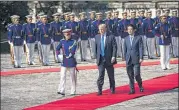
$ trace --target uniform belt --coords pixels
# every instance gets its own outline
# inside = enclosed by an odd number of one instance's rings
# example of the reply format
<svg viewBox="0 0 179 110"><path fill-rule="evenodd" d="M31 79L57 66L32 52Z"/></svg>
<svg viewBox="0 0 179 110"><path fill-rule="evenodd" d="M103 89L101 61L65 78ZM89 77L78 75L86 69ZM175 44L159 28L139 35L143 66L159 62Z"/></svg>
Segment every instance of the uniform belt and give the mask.
<svg viewBox="0 0 179 110"><path fill-rule="evenodd" d="M61 35L61 33L55 33L55 35Z"/></svg>
<svg viewBox="0 0 179 110"><path fill-rule="evenodd" d="M152 30L148 30L148 32L152 32Z"/></svg>
<svg viewBox="0 0 179 110"><path fill-rule="evenodd" d="M14 38L22 38L19 36L14 36Z"/></svg>
<svg viewBox="0 0 179 110"><path fill-rule="evenodd" d="M87 34L87 32L82 32L82 34Z"/></svg>
<svg viewBox="0 0 179 110"><path fill-rule="evenodd" d="M175 30L178 30L178 28L175 28Z"/></svg>
<svg viewBox="0 0 179 110"><path fill-rule="evenodd" d="M29 35L27 36L32 37L34 35Z"/></svg>

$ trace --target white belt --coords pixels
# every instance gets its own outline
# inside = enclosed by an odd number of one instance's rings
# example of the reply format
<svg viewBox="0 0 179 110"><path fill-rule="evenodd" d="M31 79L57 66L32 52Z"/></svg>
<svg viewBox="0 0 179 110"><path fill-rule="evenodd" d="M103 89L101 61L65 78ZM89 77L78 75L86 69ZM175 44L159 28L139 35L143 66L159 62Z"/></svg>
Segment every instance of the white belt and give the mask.
<svg viewBox="0 0 179 110"><path fill-rule="evenodd" d="M14 38L22 38L19 36L14 36Z"/></svg>

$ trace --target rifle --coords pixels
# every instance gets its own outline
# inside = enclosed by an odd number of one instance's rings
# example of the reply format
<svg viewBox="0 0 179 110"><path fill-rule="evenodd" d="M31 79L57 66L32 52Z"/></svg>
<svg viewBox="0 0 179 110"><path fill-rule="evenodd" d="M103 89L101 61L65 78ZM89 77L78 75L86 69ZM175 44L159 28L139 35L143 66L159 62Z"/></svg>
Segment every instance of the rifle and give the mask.
<svg viewBox="0 0 179 110"><path fill-rule="evenodd" d="M146 43L147 53L148 59L150 59L148 46L147 39L146 37Z"/></svg>
<svg viewBox="0 0 179 110"><path fill-rule="evenodd" d="M53 52L54 60L57 64L58 61L56 59L56 51L55 50L56 48L54 43L52 43Z"/></svg>
<svg viewBox="0 0 179 110"><path fill-rule="evenodd" d="M123 42L122 44L123 41L121 37L121 44L120 49L121 47L121 53L122 61L124 61L123 51L123 47L122 49L123 45L122 46Z"/></svg>
<svg viewBox="0 0 179 110"><path fill-rule="evenodd" d="M25 45L24 43L24 51L26 55L26 63L28 64L29 59L28 56L29 50L26 43Z"/></svg>
<svg viewBox="0 0 179 110"><path fill-rule="evenodd" d="M159 56L157 52L157 43L155 39L155 53L157 58Z"/></svg>

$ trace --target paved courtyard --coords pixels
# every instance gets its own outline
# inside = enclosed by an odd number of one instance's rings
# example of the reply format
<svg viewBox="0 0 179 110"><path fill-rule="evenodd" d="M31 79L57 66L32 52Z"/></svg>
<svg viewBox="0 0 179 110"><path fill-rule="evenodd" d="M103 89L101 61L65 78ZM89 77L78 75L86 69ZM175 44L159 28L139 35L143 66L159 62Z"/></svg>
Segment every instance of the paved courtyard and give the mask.
<svg viewBox="0 0 179 110"><path fill-rule="evenodd" d="M1 110L21 110L25 108L58 100L73 97L70 94L70 78L69 74L67 75L66 86L66 95L64 98L56 93L58 87L60 76L60 72L56 72L48 73L27 74L21 75L1 76ZM98 109L99 110L178 110L178 88L171 90L152 95L146 96L116 104ZM78 76L77 95L85 94L93 92L97 92L97 87L96 82L98 75L98 69L92 70L80 70ZM141 71L142 79L145 80L160 76L167 75L173 73L178 73L178 64L171 64L171 70L161 70L160 65L148 66L142 66ZM128 84L128 79L125 67L115 68L115 74L116 86L120 86ZM1 71L14 70L14 69L10 63L9 56L8 54L1 54ZM105 75L105 80L104 84L103 89L109 89L109 83L107 75ZM51 60L51 66L47 67L42 67L45 68L58 67L59 64L55 64L53 60L53 56L50 56ZM78 65L94 64L94 60L90 60L89 59L90 63L82 62ZM29 68L43 68L38 64ZM23 69L29 69L23 60ZM118 61L122 61L119 58ZM145 85L144 88L145 90Z"/></svg>

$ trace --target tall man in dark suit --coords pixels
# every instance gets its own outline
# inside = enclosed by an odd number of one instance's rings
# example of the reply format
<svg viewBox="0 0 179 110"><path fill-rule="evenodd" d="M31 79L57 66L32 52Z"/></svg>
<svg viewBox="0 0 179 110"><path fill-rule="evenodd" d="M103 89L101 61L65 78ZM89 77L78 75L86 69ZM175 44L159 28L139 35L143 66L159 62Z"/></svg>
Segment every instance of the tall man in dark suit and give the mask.
<svg viewBox="0 0 179 110"><path fill-rule="evenodd" d="M140 90L140 92L143 92L142 81L140 73L140 65L143 60L143 45L142 38L141 36L137 36L133 33L135 33L135 26L131 24L129 26L128 24L127 30L129 34L130 35L126 37L124 41L124 58L126 62L126 66L127 72L129 79L130 90L129 94L133 94L135 93L134 82L134 76L139 86Z"/></svg>
<svg viewBox="0 0 179 110"><path fill-rule="evenodd" d="M95 53L99 72L99 76L97 81L98 91L97 95L102 95L102 87L104 83L104 81L105 69L106 69L108 74L110 85L110 89L112 94L116 93L115 92L115 84L114 73L114 69L113 65L117 63L116 60L117 50L117 46L116 41L114 36L107 33L107 29L105 24L100 24L99 27L99 34L95 36Z"/></svg>

